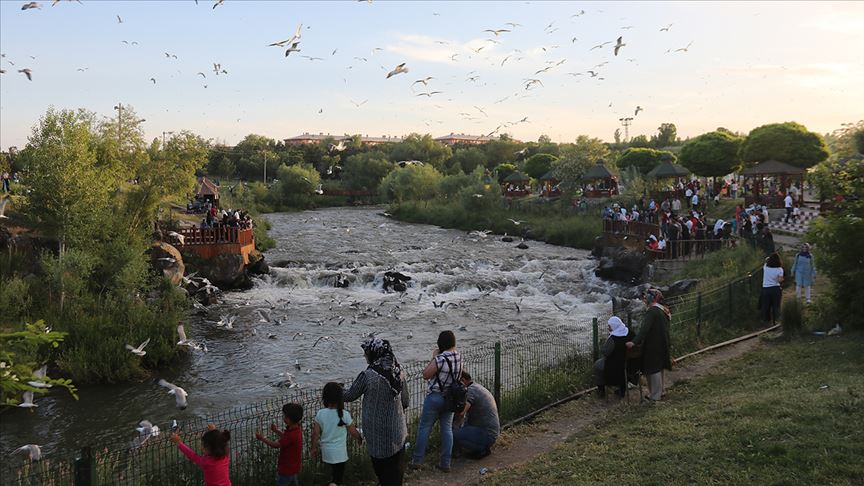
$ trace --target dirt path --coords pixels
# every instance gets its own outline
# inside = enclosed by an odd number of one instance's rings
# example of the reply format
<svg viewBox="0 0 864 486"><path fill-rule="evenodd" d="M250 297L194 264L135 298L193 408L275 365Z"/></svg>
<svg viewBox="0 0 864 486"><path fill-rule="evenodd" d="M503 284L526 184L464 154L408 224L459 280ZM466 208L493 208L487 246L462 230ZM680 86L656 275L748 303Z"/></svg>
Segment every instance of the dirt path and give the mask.
<svg viewBox="0 0 864 486"><path fill-rule="evenodd" d="M406 478L407 485L460 485L477 483L481 477L480 470L484 468L492 471L510 467L528 462L560 445L577 432L593 426L601 421L610 413L615 413L622 407L648 406L639 404L638 388L630 391L630 403L611 398L606 401L600 400L593 394L563 405L536 417L532 422L514 427L503 432L490 456L478 461L454 458L451 473L447 474L439 472L430 466L436 459L427 455L426 465L422 470L409 472ZM757 337L692 358L676 366L675 370L666 374L666 384L667 388L682 380L688 381L709 373L717 366L750 352L760 345L761 340ZM675 393L673 388L669 393Z"/></svg>

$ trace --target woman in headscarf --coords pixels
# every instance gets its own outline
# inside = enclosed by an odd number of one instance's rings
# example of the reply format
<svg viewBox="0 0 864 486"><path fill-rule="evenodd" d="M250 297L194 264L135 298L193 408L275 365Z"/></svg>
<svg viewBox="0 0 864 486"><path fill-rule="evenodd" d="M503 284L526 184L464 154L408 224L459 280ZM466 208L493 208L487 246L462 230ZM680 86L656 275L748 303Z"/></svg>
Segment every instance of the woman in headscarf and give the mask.
<svg viewBox="0 0 864 486"><path fill-rule="evenodd" d="M815 265L810 250L810 244L803 243L800 251L796 256L791 271L795 278L796 288L796 298L800 299L801 295L801 287L804 287L805 291L806 303L811 304L811 287L816 274Z"/></svg>
<svg viewBox="0 0 864 486"><path fill-rule="evenodd" d="M647 289L644 295L644 300L648 308L645 312L642 324L636 337L632 341L625 343L628 349L634 346L641 346L642 356L642 368L648 382L649 394L648 399L652 401L659 401L663 393L663 369L672 370L669 329L671 314L669 310L663 303L663 294L657 289Z"/></svg>
<svg viewBox="0 0 864 486"><path fill-rule="evenodd" d="M351 386L343 395L344 401L349 402L363 396L361 420L364 431L364 437L374 470L381 486L401 486L403 482L404 470L402 458L407 437L407 428L404 411L409 405L409 398L403 373L388 341L377 338L370 338L361 344L368 364L367 369L360 373Z"/></svg>
<svg viewBox="0 0 864 486"><path fill-rule="evenodd" d="M626 355L627 349L626 344L629 340L630 334L629 330L619 317L613 316L607 322L609 336L601 349L601 357L595 362L594 369L595 379L600 397L605 398L605 389L607 385L620 387L616 393L619 397L623 397L626 391Z"/></svg>

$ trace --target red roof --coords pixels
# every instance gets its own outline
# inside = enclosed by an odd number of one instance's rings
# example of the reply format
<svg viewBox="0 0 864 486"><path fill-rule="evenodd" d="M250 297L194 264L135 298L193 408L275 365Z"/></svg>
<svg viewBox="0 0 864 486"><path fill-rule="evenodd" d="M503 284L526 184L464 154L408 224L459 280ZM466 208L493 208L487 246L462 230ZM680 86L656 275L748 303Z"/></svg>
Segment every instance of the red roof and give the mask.
<svg viewBox="0 0 864 486"><path fill-rule="evenodd" d="M217 199L219 198L218 187L210 181L203 177L199 179L200 185L196 195L200 196L212 196Z"/></svg>

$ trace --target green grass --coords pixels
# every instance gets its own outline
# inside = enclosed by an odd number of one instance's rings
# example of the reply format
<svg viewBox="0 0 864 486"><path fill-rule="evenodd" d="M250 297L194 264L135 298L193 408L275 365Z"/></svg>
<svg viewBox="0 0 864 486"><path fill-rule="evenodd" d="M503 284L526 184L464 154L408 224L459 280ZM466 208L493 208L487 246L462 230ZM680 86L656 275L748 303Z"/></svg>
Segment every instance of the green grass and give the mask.
<svg viewBox="0 0 864 486"><path fill-rule="evenodd" d="M765 257L764 253L743 242L737 247L707 253L703 258L691 260L679 271L674 274L669 280L670 282L681 279L690 278L702 279L702 287L708 287L713 282L717 282L744 275L753 270L761 267Z"/></svg>
<svg viewBox="0 0 864 486"><path fill-rule="evenodd" d="M861 377L860 351L864 345L864 334L853 334L835 338L810 338L772 345L730 363L714 374L689 382L681 382L670 390L667 400L657 405L626 409L623 415L612 413L601 423L572 437L567 443L521 467L490 476L486 482L493 484L806 484L860 484L864 474L864 443L860 439L861 410L864 405L864 381Z"/></svg>
<svg viewBox="0 0 864 486"><path fill-rule="evenodd" d="M530 230L530 238L557 245L586 249L593 248L594 240L602 231L601 221L598 215L592 213L586 214L570 213L554 208L542 211L530 211L518 208L508 209L501 207L474 209L466 208L457 202L439 202L409 202L391 206L390 211L394 218L408 222L428 224L467 231L476 230L490 230L496 234L508 234L518 239L523 229ZM521 225L517 226L509 220L525 221Z"/></svg>

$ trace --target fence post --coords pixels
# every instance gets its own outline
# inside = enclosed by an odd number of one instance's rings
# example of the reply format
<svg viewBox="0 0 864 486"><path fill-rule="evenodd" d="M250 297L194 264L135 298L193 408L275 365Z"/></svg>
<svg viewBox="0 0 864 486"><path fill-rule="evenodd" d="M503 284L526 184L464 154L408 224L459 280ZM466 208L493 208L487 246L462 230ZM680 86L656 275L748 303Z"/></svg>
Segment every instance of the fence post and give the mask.
<svg viewBox="0 0 864 486"><path fill-rule="evenodd" d="M74 486L97 486L96 475L95 458L93 455L90 446L81 448L81 456L75 459L74 468Z"/></svg>
<svg viewBox="0 0 864 486"><path fill-rule="evenodd" d="M696 327L696 331L697 339L701 337L702 311L702 293L698 291L697 298L697 312Z"/></svg>
<svg viewBox="0 0 864 486"><path fill-rule="evenodd" d="M598 323L598 318L594 317L592 323L592 341L593 345L592 350L592 361L597 361L599 358L599 346Z"/></svg>
<svg viewBox="0 0 864 486"><path fill-rule="evenodd" d="M501 345L500 341L496 341L494 348L494 398L497 406L500 410L501 402Z"/></svg>

